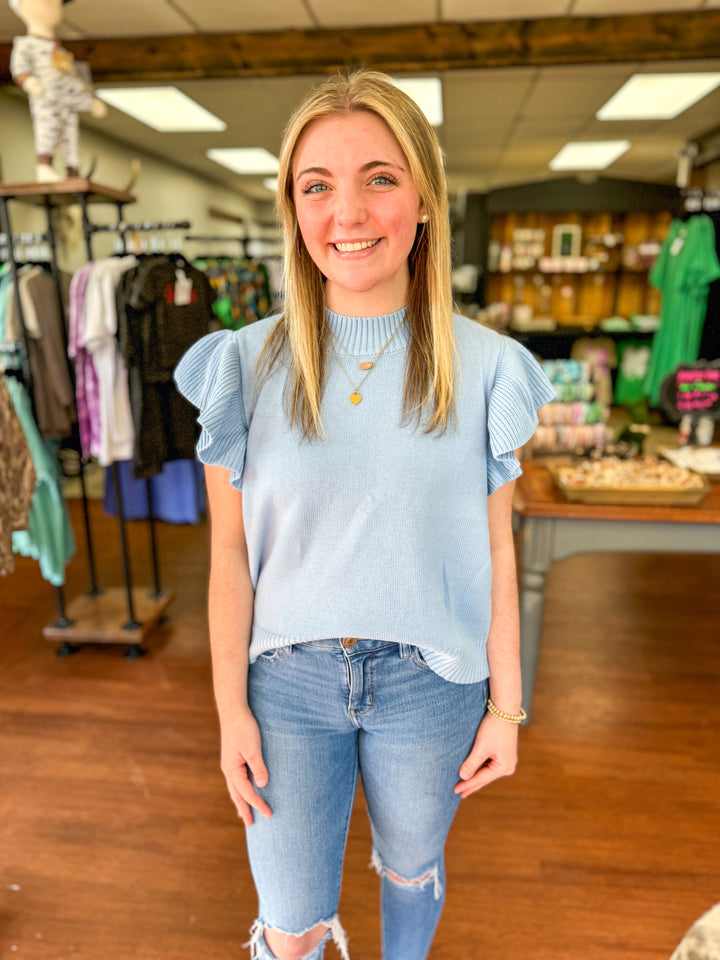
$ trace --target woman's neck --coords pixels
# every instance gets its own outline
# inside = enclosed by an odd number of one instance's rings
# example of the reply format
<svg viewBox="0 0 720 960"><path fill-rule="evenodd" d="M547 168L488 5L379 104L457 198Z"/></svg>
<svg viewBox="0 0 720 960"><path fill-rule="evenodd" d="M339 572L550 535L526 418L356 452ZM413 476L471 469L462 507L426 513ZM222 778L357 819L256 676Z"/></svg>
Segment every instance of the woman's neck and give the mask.
<svg viewBox="0 0 720 960"><path fill-rule="evenodd" d="M389 315L406 308L408 299L408 283L395 283L388 287L377 288L366 291L354 291L338 287L327 280L325 287L325 302L328 309L339 315L355 317L376 317Z"/></svg>

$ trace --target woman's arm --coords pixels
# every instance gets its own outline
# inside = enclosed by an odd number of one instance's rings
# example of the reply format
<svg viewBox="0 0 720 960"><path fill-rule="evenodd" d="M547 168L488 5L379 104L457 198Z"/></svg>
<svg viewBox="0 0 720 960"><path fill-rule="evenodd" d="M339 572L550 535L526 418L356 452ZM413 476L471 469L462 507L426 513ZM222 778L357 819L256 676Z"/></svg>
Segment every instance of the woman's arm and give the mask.
<svg viewBox="0 0 720 960"><path fill-rule="evenodd" d="M241 818L249 826L253 820L251 807L270 817L270 809L256 792L253 784L263 788L268 783L268 774L262 756L259 730L247 702L248 655L253 613L254 594L250 575L242 512L242 494L230 485L230 471L222 467L206 466L205 473L211 517L211 563L208 610L214 689L221 730L221 765L231 797Z"/></svg>
<svg viewBox="0 0 720 960"><path fill-rule="evenodd" d="M492 585L491 592L492 614L487 646L490 675L490 696L497 707L507 713L516 714L520 712L522 695L520 662L519 609L515 554L512 530L512 501L515 481L505 484L488 497L488 517L492 571ZM472 750L460 768L461 781L455 786L455 792L465 797L496 779L513 773L517 764L518 726L487 713L480 725Z"/></svg>

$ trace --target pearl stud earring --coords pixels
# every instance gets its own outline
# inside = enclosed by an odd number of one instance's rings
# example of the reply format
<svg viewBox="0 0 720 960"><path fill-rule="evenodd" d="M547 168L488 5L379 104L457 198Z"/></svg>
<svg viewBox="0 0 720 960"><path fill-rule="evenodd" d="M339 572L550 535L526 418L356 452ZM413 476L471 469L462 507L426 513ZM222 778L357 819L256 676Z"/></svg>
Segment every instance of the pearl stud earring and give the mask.
<svg viewBox="0 0 720 960"><path fill-rule="evenodd" d="M423 223L427 223L429 219L429 215L426 213L422 215L421 220Z"/></svg>

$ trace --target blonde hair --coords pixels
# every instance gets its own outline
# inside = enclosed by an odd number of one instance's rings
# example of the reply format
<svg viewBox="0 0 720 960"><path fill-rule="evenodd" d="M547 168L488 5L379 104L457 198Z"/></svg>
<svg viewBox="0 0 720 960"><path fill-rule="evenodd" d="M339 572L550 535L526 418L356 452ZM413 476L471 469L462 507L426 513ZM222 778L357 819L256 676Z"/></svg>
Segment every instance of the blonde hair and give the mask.
<svg viewBox="0 0 720 960"><path fill-rule="evenodd" d="M410 277L406 321L410 337L404 387L403 419L425 419L426 432L444 431L454 413L454 388L456 351L452 310L451 277L451 241L445 176L441 149L434 131L419 107L383 73L363 69L330 77L308 95L288 122L281 149L277 199L278 212L282 219L285 247L285 310L266 343L258 361L260 373L267 377L281 360L289 367L286 396L289 420L308 440L322 435L321 408L326 372L328 335L322 275L308 253L298 225L293 196L293 160L298 141L310 123L319 119L365 111L377 115L390 128L407 160L428 221L420 224L409 258Z"/></svg>

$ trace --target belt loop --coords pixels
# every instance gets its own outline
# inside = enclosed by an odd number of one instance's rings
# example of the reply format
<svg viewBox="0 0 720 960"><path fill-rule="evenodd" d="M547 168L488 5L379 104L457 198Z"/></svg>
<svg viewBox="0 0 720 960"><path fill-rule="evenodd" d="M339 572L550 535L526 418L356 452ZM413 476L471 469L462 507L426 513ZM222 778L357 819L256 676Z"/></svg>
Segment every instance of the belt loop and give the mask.
<svg viewBox="0 0 720 960"><path fill-rule="evenodd" d="M399 655L401 659L408 659L411 655L411 645L400 642L399 645Z"/></svg>

